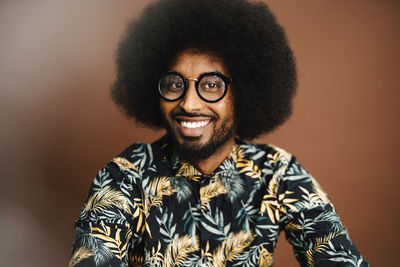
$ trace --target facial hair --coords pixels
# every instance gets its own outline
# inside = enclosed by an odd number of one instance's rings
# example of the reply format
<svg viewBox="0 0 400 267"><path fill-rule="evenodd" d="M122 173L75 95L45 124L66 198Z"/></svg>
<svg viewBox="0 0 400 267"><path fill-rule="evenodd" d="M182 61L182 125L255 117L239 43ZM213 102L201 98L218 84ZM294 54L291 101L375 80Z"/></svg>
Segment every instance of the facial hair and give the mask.
<svg viewBox="0 0 400 267"><path fill-rule="evenodd" d="M195 164L200 161L208 158L213 155L216 151L235 135L235 120L232 118L225 118L222 122L219 128L214 127L213 135L207 143L203 144L196 142L202 137L188 138L184 138L187 140L182 144L178 143L175 133L171 128L171 126L167 123L165 123L168 135L170 140L172 144L173 150L178 157L182 160Z"/></svg>

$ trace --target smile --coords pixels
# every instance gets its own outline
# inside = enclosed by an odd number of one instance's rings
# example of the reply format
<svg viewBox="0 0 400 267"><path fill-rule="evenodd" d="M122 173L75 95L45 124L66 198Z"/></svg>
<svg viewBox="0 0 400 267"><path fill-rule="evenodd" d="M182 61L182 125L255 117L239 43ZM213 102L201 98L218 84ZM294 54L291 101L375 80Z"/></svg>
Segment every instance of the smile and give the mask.
<svg viewBox="0 0 400 267"><path fill-rule="evenodd" d="M181 126L185 128L192 129L198 128L202 127L206 125L211 121L207 120L205 121L194 121L196 122L182 121L180 122Z"/></svg>

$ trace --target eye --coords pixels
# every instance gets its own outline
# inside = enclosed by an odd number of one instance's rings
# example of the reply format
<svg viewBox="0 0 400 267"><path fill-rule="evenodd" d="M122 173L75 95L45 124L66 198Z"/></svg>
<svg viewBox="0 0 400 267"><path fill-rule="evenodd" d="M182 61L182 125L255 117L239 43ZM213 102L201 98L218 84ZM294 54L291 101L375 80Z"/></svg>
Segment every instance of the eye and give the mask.
<svg viewBox="0 0 400 267"><path fill-rule="evenodd" d="M209 83L206 85L210 88L213 88L218 86L219 87L222 85L220 84L213 83Z"/></svg>
<svg viewBox="0 0 400 267"><path fill-rule="evenodd" d="M207 92L213 92L221 90L221 88L224 88L224 84L222 80L215 76L209 76L211 77L206 77L201 80L200 87L202 91Z"/></svg>
<svg viewBox="0 0 400 267"><path fill-rule="evenodd" d="M173 74L167 74L161 78L158 85L159 89L160 92L163 97L170 100L174 100L178 98L184 93L185 89L185 84L183 80L179 75Z"/></svg>
<svg viewBox="0 0 400 267"><path fill-rule="evenodd" d="M181 89L183 87L183 83L181 82L170 82L168 85L169 88L173 90L174 89Z"/></svg>
<svg viewBox="0 0 400 267"><path fill-rule="evenodd" d="M163 85L162 85L165 89L166 90L174 92L180 91L184 88L184 84L181 78L175 75L170 75L163 78L165 79L161 80L163 81Z"/></svg>

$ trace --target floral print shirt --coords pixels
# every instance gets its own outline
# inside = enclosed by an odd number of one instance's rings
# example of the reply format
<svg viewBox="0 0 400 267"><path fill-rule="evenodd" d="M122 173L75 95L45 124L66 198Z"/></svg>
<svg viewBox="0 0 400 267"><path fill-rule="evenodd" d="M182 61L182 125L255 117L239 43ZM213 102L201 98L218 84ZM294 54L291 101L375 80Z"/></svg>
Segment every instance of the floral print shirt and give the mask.
<svg viewBox="0 0 400 267"><path fill-rule="evenodd" d="M134 144L100 170L90 189L88 198L76 223L76 232L70 266L219 266L272 266L274 249L280 232L284 231L288 240L293 246L295 255L301 266L369 266L354 246L327 196L310 174L306 172L293 156L281 149L272 145L257 145L236 140L229 157L211 175L204 175L190 164L180 159L171 152L165 137L152 144Z"/></svg>

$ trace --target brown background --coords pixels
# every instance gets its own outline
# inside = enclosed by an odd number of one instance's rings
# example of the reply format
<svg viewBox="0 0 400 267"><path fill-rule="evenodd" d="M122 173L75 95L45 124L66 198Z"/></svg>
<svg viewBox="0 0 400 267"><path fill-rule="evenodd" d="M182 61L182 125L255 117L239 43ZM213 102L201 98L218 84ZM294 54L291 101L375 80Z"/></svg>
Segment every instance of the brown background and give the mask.
<svg viewBox="0 0 400 267"><path fill-rule="evenodd" d="M148 1L69 0L57 1L1 0L0 5L0 161L1 167L0 208L0 266L65 266L68 261L73 234L73 224L86 197L88 188L98 169L131 142L150 142L162 134L138 127L122 117L110 101L108 89L115 75L113 55L126 22L140 11ZM375 266L398 266L399 214L398 171L399 129L400 5L398 1L314 0L273 0L268 3L286 30L298 62L299 76L299 88L295 103L294 116L277 131L258 140L278 145L295 154L299 160L318 180L331 197L343 221L362 254ZM276 266L297 266L290 247L281 234L276 253Z"/></svg>

